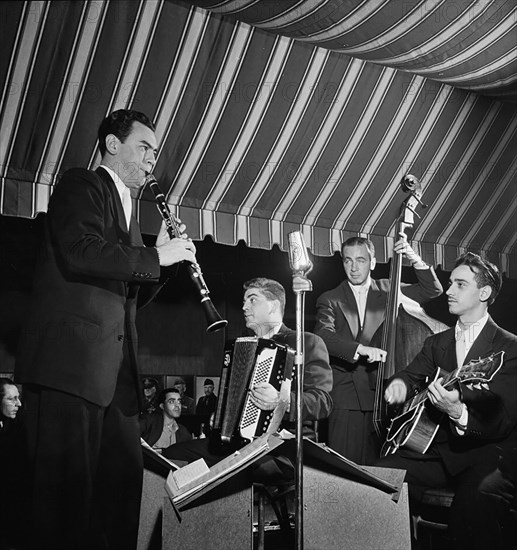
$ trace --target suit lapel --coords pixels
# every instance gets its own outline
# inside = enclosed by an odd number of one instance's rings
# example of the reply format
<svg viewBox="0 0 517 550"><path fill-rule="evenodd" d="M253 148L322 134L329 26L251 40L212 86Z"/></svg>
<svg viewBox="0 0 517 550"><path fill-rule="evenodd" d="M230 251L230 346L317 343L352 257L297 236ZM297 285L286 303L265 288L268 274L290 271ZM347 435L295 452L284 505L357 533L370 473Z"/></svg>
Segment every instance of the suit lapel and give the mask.
<svg viewBox="0 0 517 550"><path fill-rule="evenodd" d="M359 314L356 301L353 293L347 281L344 281L341 285L342 299L338 300L338 305L349 326L350 331L354 338L360 333Z"/></svg>
<svg viewBox="0 0 517 550"><path fill-rule="evenodd" d="M372 279L370 289L367 298L363 332L360 339L366 342L370 342L373 336L383 322L385 317L386 299L386 293L380 290L375 280Z"/></svg>
<svg viewBox="0 0 517 550"><path fill-rule="evenodd" d="M488 321L479 334L466 356L463 364L466 364L472 360L478 360L487 356L493 351L493 344L492 344L496 331L496 326L490 316Z"/></svg>
<svg viewBox="0 0 517 550"><path fill-rule="evenodd" d="M455 340L455 332L453 328L441 333L440 334L440 345L442 356L437 362L437 366L449 372L451 372L457 368L457 364Z"/></svg>

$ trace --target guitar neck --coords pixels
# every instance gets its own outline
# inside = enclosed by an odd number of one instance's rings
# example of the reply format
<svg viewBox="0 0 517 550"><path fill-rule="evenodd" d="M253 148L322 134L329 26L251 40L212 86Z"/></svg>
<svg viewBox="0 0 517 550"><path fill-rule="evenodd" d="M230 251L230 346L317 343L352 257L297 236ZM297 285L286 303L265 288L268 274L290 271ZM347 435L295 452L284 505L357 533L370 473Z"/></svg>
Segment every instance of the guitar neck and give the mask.
<svg viewBox="0 0 517 550"><path fill-rule="evenodd" d="M412 408L424 402L428 397L429 391L428 387L413 397L408 408ZM458 379L457 374L459 369L456 369L443 377L442 385L445 389L455 383Z"/></svg>

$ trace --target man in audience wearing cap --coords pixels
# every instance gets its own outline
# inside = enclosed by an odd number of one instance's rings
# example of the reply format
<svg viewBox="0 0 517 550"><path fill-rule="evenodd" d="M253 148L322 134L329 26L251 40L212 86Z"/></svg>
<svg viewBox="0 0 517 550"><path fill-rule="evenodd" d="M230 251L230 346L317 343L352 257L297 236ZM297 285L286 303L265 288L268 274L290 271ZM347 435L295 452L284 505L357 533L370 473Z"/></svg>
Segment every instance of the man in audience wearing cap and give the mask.
<svg viewBox="0 0 517 550"><path fill-rule="evenodd" d="M204 395L199 398L197 403L196 410L196 414L205 416L209 418L214 411L215 413L217 401L217 397L214 392L214 384L213 380L207 378L204 382Z"/></svg>
<svg viewBox="0 0 517 550"><path fill-rule="evenodd" d="M154 413L158 408L159 405L158 400L158 381L154 378L147 377L143 379L143 388L144 400L142 404L142 408L140 414L141 417L145 415Z"/></svg>
<svg viewBox="0 0 517 550"><path fill-rule="evenodd" d="M180 392L181 398L181 415L192 415L196 414L196 407L195 400L185 394L186 388L186 383L184 379L180 377L176 377L173 386Z"/></svg>

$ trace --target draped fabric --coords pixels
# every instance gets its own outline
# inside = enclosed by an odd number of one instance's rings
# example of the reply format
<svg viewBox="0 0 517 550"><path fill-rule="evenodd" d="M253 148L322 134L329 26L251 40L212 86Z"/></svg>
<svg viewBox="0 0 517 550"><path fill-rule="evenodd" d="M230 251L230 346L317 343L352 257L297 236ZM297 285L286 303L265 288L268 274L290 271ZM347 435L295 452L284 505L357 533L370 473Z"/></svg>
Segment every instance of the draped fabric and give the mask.
<svg viewBox="0 0 517 550"><path fill-rule="evenodd" d="M173 211L180 216L194 240L210 234L217 243L232 245L243 239L250 247L287 249L287 233L300 229L313 255L332 255L351 234L369 236L376 244L379 262L388 261L394 239L394 223L405 195L398 184L407 173L421 180L423 193L411 238L424 260L450 269L454 258L466 249L484 254L512 277L517 277L516 173L517 117L515 106L517 6L511 1L447 2L436 0L339 2L335 0L183 2L144 0L137 1L43 2L0 2L1 45L0 66L0 214L30 218L45 210L53 187L64 170L74 166L95 167L100 160L95 141L99 121L114 108L134 108L147 113L156 123L159 150L155 174ZM161 222L150 190L144 189L133 203L144 233L156 233Z"/></svg>

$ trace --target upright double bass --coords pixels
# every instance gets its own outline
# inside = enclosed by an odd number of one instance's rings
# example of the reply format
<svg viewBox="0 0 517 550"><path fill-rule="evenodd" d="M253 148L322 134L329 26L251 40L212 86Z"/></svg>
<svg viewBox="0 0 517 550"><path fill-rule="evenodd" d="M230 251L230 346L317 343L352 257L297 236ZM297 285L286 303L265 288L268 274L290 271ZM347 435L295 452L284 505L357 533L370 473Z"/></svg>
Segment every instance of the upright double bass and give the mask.
<svg viewBox="0 0 517 550"><path fill-rule="evenodd" d="M389 423L387 406L384 399L385 380L406 367L421 349L425 339L432 334L445 330L448 326L428 316L418 303L408 298L400 292L402 265L402 254L394 254L391 264L389 278L390 282L387 301L385 319L381 327L382 333L379 347L387 352L385 361L379 363L377 375L373 418L375 430L381 441L385 439ZM399 235L406 234L407 229L413 227L416 209L419 204L425 206L421 201L422 192L419 180L411 175L405 175L400 184L403 191L409 194L402 204L396 223L396 239Z"/></svg>

